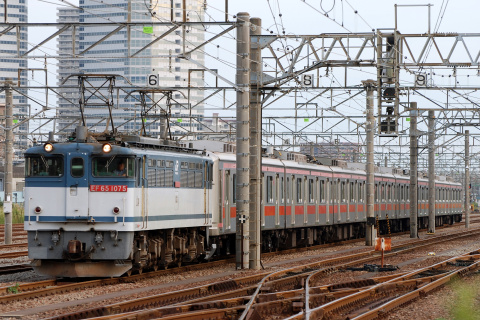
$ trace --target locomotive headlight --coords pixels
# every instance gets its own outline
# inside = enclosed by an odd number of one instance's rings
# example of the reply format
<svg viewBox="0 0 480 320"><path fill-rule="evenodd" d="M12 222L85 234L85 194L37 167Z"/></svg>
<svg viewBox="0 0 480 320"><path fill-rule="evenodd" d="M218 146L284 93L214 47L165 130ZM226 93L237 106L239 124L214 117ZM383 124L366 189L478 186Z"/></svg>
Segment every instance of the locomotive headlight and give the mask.
<svg viewBox="0 0 480 320"><path fill-rule="evenodd" d="M44 150L47 152L51 152L53 149L53 145L50 143L46 143L44 146Z"/></svg>
<svg viewBox="0 0 480 320"><path fill-rule="evenodd" d="M112 150L112 146L108 143L104 143L106 144L103 144L102 149L104 153L108 153Z"/></svg>
<svg viewBox="0 0 480 320"><path fill-rule="evenodd" d="M40 214L42 212L42 208L40 206L36 206L38 207L35 207L34 211L36 214Z"/></svg>
<svg viewBox="0 0 480 320"><path fill-rule="evenodd" d="M118 207L114 207L113 210L112 210L115 215L120 213L120 208Z"/></svg>

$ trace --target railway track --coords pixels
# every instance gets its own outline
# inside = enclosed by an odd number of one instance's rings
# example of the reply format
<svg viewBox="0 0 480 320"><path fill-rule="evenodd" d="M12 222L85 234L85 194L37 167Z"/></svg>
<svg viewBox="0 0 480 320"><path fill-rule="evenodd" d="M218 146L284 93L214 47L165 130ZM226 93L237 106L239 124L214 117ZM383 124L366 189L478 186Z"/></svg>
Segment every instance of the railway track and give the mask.
<svg viewBox="0 0 480 320"><path fill-rule="evenodd" d="M57 316L50 319L77 319L93 317L102 317L106 319L112 319L114 315L127 313L129 319L137 319L136 313L132 313L147 307L156 309L143 311L139 311L142 316L149 312L153 313L147 317L156 317L159 313L166 314L191 310L206 309L194 319L210 319L215 316L209 312L220 312L219 310L209 311L208 308L218 308L223 305L232 307L221 311L237 314L233 318L243 319L248 314L255 312L256 307L252 308L258 300L266 303L273 297L274 291L290 292L302 287L304 283L326 276L348 266L354 266L365 263L379 260L378 252L368 251L320 261L271 273L263 273L183 290L128 301ZM110 279L98 280L65 286L59 286L40 291L34 291L0 297L0 302L4 303L10 301L25 299L29 297L36 297L71 290L75 290L76 286L95 286L113 283L115 281L133 281L147 275L156 276L169 269L155 272L118 279ZM428 239L393 247L395 251L389 254L393 256L427 247L447 241L457 240L480 235L480 228L472 231L433 237ZM288 306L292 311L301 309L306 303L300 299L305 294L293 295L290 300L278 304L282 306ZM264 307L273 311L274 307ZM181 315L175 314L176 320ZM22 284L18 290L23 291ZM121 319L124 315L118 315ZM262 306L258 305L260 311Z"/></svg>
<svg viewBox="0 0 480 320"><path fill-rule="evenodd" d="M0 259L15 258L21 257L28 256L28 250L24 251L19 251L3 253L0 253Z"/></svg>
<svg viewBox="0 0 480 320"><path fill-rule="evenodd" d="M27 271L34 269L28 265L22 264L18 264L16 265L0 266L0 275L10 274L15 273Z"/></svg>

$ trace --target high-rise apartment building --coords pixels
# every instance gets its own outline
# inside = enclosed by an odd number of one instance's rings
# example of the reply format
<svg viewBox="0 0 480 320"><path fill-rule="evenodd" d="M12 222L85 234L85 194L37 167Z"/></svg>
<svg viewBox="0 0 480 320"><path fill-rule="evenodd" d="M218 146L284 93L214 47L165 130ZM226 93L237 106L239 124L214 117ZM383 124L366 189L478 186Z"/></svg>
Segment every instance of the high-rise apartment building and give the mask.
<svg viewBox="0 0 480 320"><path fill-rule="evenodd" d="M84 24L75 31L76 42L75 55L79 55L81 59L67 59L73 55L72 32L65 32L59 37L58 44L59 54L66 57L59 62L59 84L70 74L116 74L115 87L127 87L131 86L124 78L139 89L147 87L147 77L151 74L158 75L160 88L186 87L190 84L191 90L174 91L172 97L172 119L170 127L173 134L183 135L192 128L195 132L199 127L198 122L183 118L190 115L189 105L196 106L191 113L193 117L201 117L203 113L203 104L198 104L203 98L203 91L194 89L203 86L203 73L198 70L198 66L178 56L204 42L204 30L202 26L188 27L184 33L181 27L137 54L133 58L129 58L183 19L183 14L185 9L188 21L204 21L204 2L199 0L186 0L186 8L183 7L184 0L161 0L153 2L140 0L80 0L79 9L59 9L57 22L79 22ZM114 121L119 131L132 132L141 129L139 95L125 99L129 90L115 89L112 96ZM72 131L75 126L70 124L80 116L78 101L80 96L79 91L65 88L61 90L62 96L59 101L57 129L66 132ZM93 97L87 101L85 112L87 119L87 126L96 131L103 131L107 122L108 108L93 104L101 104L101 100ZM89 23L112 23L130 22L141 23L130 28L123 28L98 44L96 43L121 25L98 27ZM159 122L148 123L147 131L154 135L159 132ZM192 58L204 65L204 55L202 50L197 50L192 54ZM93 79L89 83L99 88L106 80ZM66 85L77 85L78 78L70 78ZM152 25L153 22L170 22L164 26ZM165 99L159 105L166 109ZM160 98L162 94L156 94L156 99ZM102 95L107 96L106 92L102 89Z"/></svg>
<svg viewBox="0 0 480 320"><path fill-rule="evenodd" d="M2 88L6 79L11 79L13 83L12 86L20 92L13 91L13 104L14 126L18 125L14 130L14 151L15 149L14 161L21 160L23 152L29 145L28 138L28 121L22 124L19 123L28 116L29 108L28 99L23 95L27 95L27 90L21 88L27 86L27 59L21 59L17 57L27 52L27 45L28 37L26 27L20 27L18 36L15 28L0 37L0 85ZM5 22L5 3L7 3L6 13L7 17L6 21L11 23L28 22L27 9L27 0L10 0L6 2L0 2L0 21ZM0 154L4 154L4 135L0 135ZM0 92L0 104L5 104L5 92ZM2 161L5 157L1 157Z"/></svg>

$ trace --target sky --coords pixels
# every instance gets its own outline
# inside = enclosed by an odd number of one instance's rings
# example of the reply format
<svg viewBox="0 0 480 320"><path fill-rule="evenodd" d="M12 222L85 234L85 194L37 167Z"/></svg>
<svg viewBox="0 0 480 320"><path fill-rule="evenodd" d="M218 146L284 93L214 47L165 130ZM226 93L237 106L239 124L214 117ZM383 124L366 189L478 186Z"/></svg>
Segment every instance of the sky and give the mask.
<svg viewBox="0 0 480 320"><path fill-rule="evenodd" d="M451 32L468 33L478 32L478 12L480 12L480 0L432 0L427 2L404 0L400 1L380 0L244 0L229 0L228 5L229 20L234 22L236 13L247 12L252 16L262 18L262 34L315 35L326 33L345 33L374 32L379 29L385 32L395 27L395 3L402 3L397 8L397 16L398 30L403 34L422 34L429 30L429 7L430 11L430 30L445 33ZM210 68L218 68L222 74L233 82L235 71L234 65L235 57L235 33L233 32L206 47L207 54L206 65ZM29 0L29 22L54 22L56 18L56 9L62 2L57 0ZM207 0L206 21L223 21L225 14L225 0ZM361 80L377 77L371 70L362 69L349 72L349 85L359 85ZM346 109L342 112L360 115L364 112L364 96L359 97L344 104ZM449 86L454 81L450 70L439 71L432 81L437 86ZM279 101L278 109L264 110L264 116L282 115L281 107L291 108L293 97ZM343 70L334 77L328 72L322 76L323 85L342 83ZM460 85L472 85L475 73L458 70ZM49 84L55 83L55 61L49 61ZM317 124L309 128L319 131L334 126L333 121L327 119L321 127ZM346 98L345 94L325 101L319 101L319 104L339 103ZM446 96L437 93L431 98L438 103L443 104ZM29 40L33 43L42 39L41 30L39 34L32 33ZM314 116L312 111L306 110L298 115L307 119ZM222 30L213 27L208 30L207 38ZM298 98L300 102L309 100L309 93L302 93ZM286 120L281 124L291 128L295 125L292 120ZM220 109L222 115L232 117L235 113ZM223 104L222 98L210 102L211 106ZM471 43L475 53L479 51L480 43ZM405 75L406 83L412 83L413 76ZM420 102L427 106L431 103L425 99L418 98ZM350 124L344 123L342 130L351 130ZM234 102L234 93L225 98L230 102ZM43 75L36 74L38 83L42 82ZM356 142L347 137L340 137L345 141ZM207 103L207 113L215 112L213 107L209 111ZM50 47L54 50L55 44L50 43ZM34 61L29 65L34 68ZM378 140L378 144L386 143ZM229 63L219 63L224 60ZM446 73L440 77L441 72ZM460 132L462 129L454 128ZM49 101L55 101L53 97ZM211 83L211 79L206 79Z"/></svg>

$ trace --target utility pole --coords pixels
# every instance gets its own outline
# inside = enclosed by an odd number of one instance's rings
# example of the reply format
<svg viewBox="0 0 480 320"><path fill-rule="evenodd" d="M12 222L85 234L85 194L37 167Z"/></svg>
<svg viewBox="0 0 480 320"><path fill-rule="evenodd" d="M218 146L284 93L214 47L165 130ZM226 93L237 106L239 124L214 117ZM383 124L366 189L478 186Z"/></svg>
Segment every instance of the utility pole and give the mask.
<svg viewBox="0 0 480 320"><path fill-rule="evenodd" d="M362 81L367 92L366 107L366 133L367 155L366 173L367 177L366 186L367 186L366 195L366 246L370 246L374 245L375 233L374 198L375 189L374 188L374 137L375 125L374 108L374 101L375 81L371 80L365 80L367 81Z"/></svg>
<svg viewBox="0 0 480 320"><path fill-rule="evenodd" d="M470 147L469 142L469 130L465 130L465 227L469 229L470 219L470 183L469 156L469 151Z"/></svg>
<svg viewBox="0 0 480 320"><path fill-rule="evenodd" d="M250 52L250 28L249 24L250 18L249 14L244 12L237 13L237 53L236 64L237 68L236 77L236 83L238 87L236 103L236 137L237 141L236 158L236 269L248 269L249 265L249 183L250 178L249 173L249 139L250 135L249 116L249 111L250 63L249 50Z"/></svg>
<svg viewBox="0 0 480 320"><path fill-rule="evenodd" d="M418 238L418 197L417 193L418 183L418 144L417 117L418 116L417 103L412 101L410 104L410 238Z"/></svg>
<svg viewBox="0 0 480 320"><path fill-rule="evenodd" d="M4 202L3 207L5 218L5 233L4 240L5 244L12 244L12 198L13 168L12 164L13 160L13 101L12 84L11 79L7 79L6 84L5 127L5 164L4 168L5 172Z"/></svg>
<svg viewBox="0 0 480 320"><path fill-rule="evenodd" d="M429 110L428 113L428 160L428 175L429 193L428 197L429 201L428 222L428 234L435 234L435 205L436 201L435 196L435 130L435 113L433 110Z"/></svg>
<svg viewBox="0 0 480 320"><path fill-rule="evenodd" d="M250 236L249 269L260 270L261 236L261 209L262 179L261 175L262 161L262 110L260 84L262 69L261 49L260 42L250 42L250 81L251 85L250 98L250 189L250 202L249 206L250 214ZM250 35L261 35L261 18L250 18Z"/></svg>

